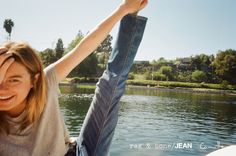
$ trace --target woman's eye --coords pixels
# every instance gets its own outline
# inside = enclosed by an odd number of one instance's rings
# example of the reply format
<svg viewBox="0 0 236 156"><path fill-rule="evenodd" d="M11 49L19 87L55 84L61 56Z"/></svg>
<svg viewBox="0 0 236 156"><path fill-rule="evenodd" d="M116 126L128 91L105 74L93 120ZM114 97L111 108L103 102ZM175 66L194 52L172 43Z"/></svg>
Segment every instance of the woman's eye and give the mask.
<svg viewBox="0 0 236 156"><path fill-rule="evenodd" d="M14 83L15 82L19 82L19 80L17 79L12 79L8 81Z"/></svg>

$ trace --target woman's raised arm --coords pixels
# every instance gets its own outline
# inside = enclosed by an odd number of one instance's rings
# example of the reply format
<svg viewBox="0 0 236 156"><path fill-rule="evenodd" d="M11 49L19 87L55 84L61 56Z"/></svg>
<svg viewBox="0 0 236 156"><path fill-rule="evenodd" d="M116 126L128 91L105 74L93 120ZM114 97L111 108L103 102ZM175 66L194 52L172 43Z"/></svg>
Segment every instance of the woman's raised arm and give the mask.
<svg viewBox="0 0 236 156"><path fill-rule="evenodd" d="M132 13L134 13L142 9L146 6L148 1L146 0L123 0L123 1L115 11L93 29L90 33L86 35L82 41L73 49L68 53L56 62L54 63L57 76L59 81L63 80L71 71L99 46L99 45L106 37L114 26L120 19L127 14Z"/></svg>

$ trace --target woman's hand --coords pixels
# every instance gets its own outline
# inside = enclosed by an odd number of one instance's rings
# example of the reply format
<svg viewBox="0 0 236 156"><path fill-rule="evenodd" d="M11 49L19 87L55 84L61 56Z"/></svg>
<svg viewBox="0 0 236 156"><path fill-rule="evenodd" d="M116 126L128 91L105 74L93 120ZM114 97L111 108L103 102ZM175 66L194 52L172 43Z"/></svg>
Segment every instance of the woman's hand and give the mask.
<svg viewBox="0 0 236 156"><path fill-rule="evenodd" d="M6 73L11 64L14 62L14 58L10 58L12 55L12 53L7 53L8 50L5 48L4 47L0 47L0 85L1 85L4 79Z"/></svg>
<svg viewBox="0 0 236 156"><path fill-rule="evenodd" d="M123 0L122 5L121 3L121 8L123 8L127 14L131 14L135 13L135 14L139 11L146 7L147 3L148 5L148 0Z"/></svg>

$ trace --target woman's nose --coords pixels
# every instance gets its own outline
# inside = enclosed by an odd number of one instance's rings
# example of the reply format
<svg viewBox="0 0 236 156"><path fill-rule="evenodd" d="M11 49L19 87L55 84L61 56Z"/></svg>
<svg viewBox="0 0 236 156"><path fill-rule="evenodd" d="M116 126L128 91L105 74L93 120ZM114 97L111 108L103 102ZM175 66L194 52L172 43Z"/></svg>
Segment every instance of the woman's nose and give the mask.
<svg viewBox="0 0 236 156"><path fill-rule="evenodd" d="M0 92L7 89L7 87L6 83L2 82L0 85Z"/></svg>

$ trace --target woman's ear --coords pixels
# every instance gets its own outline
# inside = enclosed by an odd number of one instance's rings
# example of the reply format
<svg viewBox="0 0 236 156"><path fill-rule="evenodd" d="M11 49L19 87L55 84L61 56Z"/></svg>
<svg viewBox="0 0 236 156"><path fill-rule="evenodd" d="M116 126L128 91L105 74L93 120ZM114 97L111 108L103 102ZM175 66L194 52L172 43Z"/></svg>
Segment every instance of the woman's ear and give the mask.
<svg viewBox="0 0 236 156"><path fill-rule="evenodd" d="M35 86L39 78L40 74L41 73L36 73L38 74L35 74L32 84L32 88Z"/></svg>
<svg viewBox="0 0 236 156"><path fill-rule="evenodd" d="M34 78L35 82L37 82L39 78L40 73L37 73Z"/></svg>

